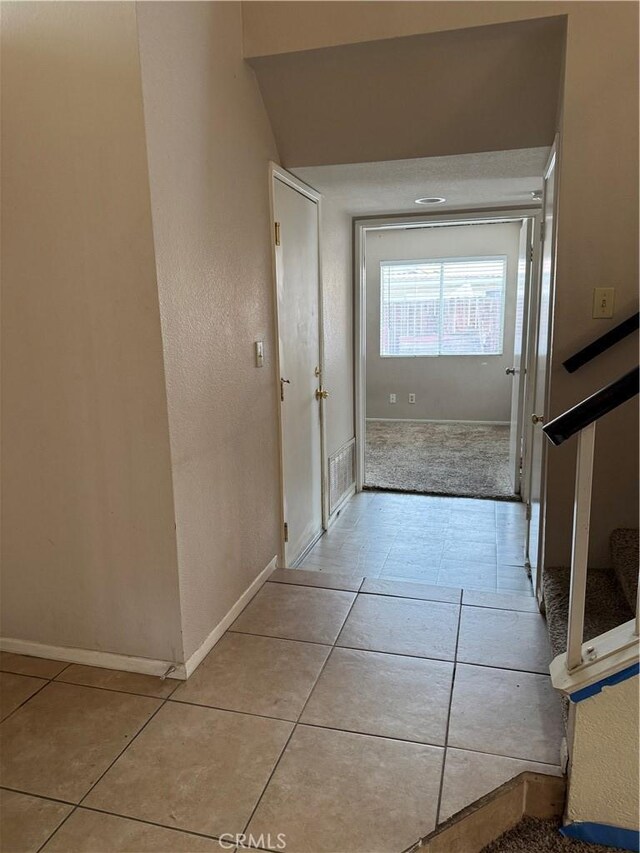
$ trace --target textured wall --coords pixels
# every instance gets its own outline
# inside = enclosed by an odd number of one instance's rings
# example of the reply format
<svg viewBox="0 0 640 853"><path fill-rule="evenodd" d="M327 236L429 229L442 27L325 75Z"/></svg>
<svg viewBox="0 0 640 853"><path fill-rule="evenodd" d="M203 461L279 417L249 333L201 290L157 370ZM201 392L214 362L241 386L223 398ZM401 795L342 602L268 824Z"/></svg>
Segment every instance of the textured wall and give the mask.
<svg viewBox="0 0 640 853"><path fill-rule="evenodd" d="M253 73L241 58L241 15L238 3L144 3L137 4L154 229L168 399L185 653L189 657L277 552L279 509L272 293L267 161L278 156ZM254 367L255 340L265 340L265 367Z"/></svg>
<svg viewBox="0 0 640 853"><path fill-rule="evenodd" d="M567 806L568 818L572 821L591 821L631 829L639 829L638 789L639 785L638 757L639 753L638 733L639 729L639 680L637 676L614 686L606 688L600 693L577 704L572 759L572 767Z"/></svg>
<svg viewBox="0 0 640 853"><path fill-rule="evenodd" d="M513 380L504 374L513 359L516 288L520 223L507 223L499 225L489 225L369 232L366 239L367 325L367 418L406 418L447 420L509 421ZM416 358L380 358L380 262L384 260L402 260L484 255L507 255L507 296L505 310L503 355L497 356L452 356ZM397 393L397 404L389 404L389 393ZM416 393L416 404L408 404L409 392Z"/></svg>
<svg viewBox="0 0 640 853"><path fill-rule="evenodd" d="M2 629L5 637L169 660L181 660L177 568L166 409L134 7L126 3L3 3L2 74L3 421L3 516Z"/></svg>

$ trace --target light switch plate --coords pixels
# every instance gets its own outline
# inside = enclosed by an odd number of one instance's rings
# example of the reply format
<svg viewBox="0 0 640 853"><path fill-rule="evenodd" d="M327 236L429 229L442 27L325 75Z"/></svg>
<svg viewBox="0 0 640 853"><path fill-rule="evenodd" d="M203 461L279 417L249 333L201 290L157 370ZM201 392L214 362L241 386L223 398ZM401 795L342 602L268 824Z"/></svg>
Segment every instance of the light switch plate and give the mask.
<svg viewBox="0 0 640 853"><path fill-rule="evenodd" d="M264 341L255 341L255 366L259 368L264 366Z"/></svg>
<svg viewBox="0 0 640 853"><path fill-rule="evenodd" d="M612 287L602 287L600 288L594 288L593 301L593 310L592 317L595 319L604 319L613 318L614 310L615 289Z"/></svg>

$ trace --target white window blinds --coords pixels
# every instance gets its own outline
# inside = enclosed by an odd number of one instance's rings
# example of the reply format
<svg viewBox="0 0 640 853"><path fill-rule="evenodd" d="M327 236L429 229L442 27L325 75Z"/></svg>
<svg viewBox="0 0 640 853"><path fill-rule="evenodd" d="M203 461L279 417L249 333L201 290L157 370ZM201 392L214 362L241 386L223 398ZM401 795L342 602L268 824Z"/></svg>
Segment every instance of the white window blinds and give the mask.
<svg viewBox="0 0 640 853"><path fill-rule="evenodd" d="M481 257L412 261L380 262L381 311L380 354L384 357L405 357L451 355L497 355L503 352L504 311L506 284L506 257Z"/></svg>

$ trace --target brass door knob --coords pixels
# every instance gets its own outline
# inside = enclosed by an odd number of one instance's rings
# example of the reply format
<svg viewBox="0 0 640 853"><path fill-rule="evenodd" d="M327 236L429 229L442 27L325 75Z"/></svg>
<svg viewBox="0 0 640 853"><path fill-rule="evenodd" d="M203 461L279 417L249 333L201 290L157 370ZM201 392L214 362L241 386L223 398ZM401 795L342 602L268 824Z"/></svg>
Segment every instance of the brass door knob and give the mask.
<svg viewBox="0 0 640 853"><path fill-rule="evenodd" d="M535 425L544 423L544 416L535 414L532 414L531 419L532 423Z"/></svg>
<svg viewBox="0 0 640 853"><path fill-rule="evenodd" d="M326 399L329 395L328 391L324 389L317 389L315 392L315 396L318 401L322 399Z"/></svg>

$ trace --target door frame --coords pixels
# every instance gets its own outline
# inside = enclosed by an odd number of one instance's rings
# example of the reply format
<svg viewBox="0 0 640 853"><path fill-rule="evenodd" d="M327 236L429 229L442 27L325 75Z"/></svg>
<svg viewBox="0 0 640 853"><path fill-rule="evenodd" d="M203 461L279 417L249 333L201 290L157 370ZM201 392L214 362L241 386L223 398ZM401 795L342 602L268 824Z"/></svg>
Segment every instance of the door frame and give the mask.
<svg viewBox="0 0 640 853"><path fill-rule="evenodd" d="M540 240L535 237L540 234L541 208L518 207L500 209L457 211L430 215L426 214L354 219L354 331L355 428L356 448L356 491L362 491L364 486L365 463L366 409L366 236L369 231L433 227L444 227L454 225L482 224L515 222L527 219L533 219L534 243L534 258L532 266L530 294L535 288L535 278L539 263ZM529 311L528 324L523 330L524 344L527 348L527 371L529 366L528 355L532 317ZM525 408L528 399L525 389Z"/></svg>
<svg viewBox="0 0 640 853"><path fill-rule="evenodd" d="M279 545L278 566L282 565L285 555L285 490L282 409L279 390L281 373L280 332L278 301L278 283L280 271L277 259L275 230L276 224L274 183L277 179L317 205L318 291L318 357L320 370L319 385L324 378L324 331L323 308L322 247L322 196L317 191L273 161L268 162L270 241L272 268L272 287L274 311L274 376L278 431L278 464L280 507ZM321 488L322 528L318 538L326 531L328 516L328 461L326 457L326 437L324 400L319 400L320 430ZM296 563L301 561L317 539L297 558Z"/></svg>
<svg viewBox="0 0 640 853"><path fill-rule="evenodd" d="M547 333L547 350L544 395L544 415L548 417L550 401L552 352L555 310L557 258L560 157L560 135L556 133L543 173L543 194L541 215L541 226L544 220L546 182L552 169L555 169L552 234L548 235L540 225L538 229L536 244L538 261L535 273L536 298L535 324L532 328L530 362L531 372L530 391L527 395L527 404L529 408L526 420L530 438L528 444L532 448L534 426L530 418L534 412L537 359L538 327L540 319L540 298L542 287L542 258L545 240L550 239L552 267L550 273L549 300L549 323ZM548 452L547 443L543 439L542 444L540 479L540 504L537 536L538 540L538 567L532 567L529 559L531 509L530 493L527 504L527 521L525 545L526 562L531 573L535 575L534 594L539 604L543 604L542 583L544 572L544 556L546 517L546 495ZM528 485L530 489L531 479L529 471Z"/></svg>

